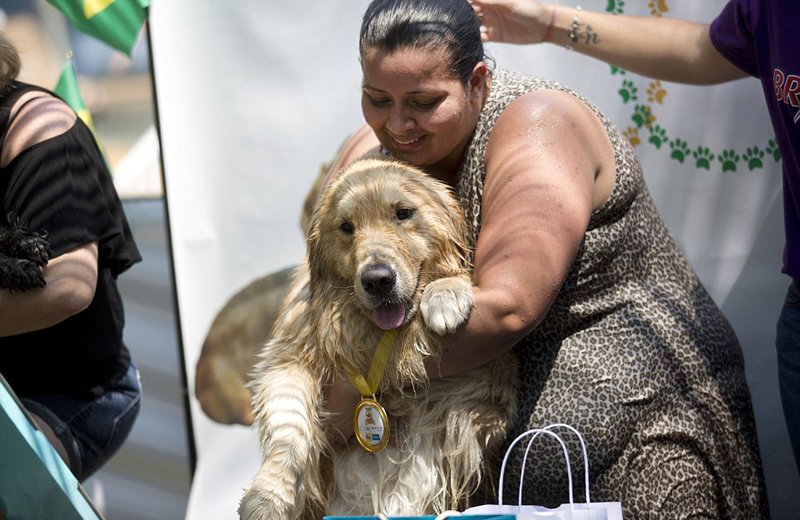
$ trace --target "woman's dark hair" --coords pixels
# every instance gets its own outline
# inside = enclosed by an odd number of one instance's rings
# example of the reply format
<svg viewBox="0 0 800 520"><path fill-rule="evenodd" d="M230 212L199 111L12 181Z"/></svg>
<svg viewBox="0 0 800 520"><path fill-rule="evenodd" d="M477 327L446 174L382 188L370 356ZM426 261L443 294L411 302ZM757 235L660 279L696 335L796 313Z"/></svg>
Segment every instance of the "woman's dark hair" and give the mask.
<svg viewBox="0 0 800 520"><path fill-rule="evenodd" d="M443 46L447 48L450 59L450 69L453 75L464 83L468 82L475 64L484 59L484 52L480 31L480 22L467 0L373 0L367 9L363 18L359 41L359 50L362 58L369 49L376 48L386 52L391 52L401 48L422 48L428 46Z"/></svg>

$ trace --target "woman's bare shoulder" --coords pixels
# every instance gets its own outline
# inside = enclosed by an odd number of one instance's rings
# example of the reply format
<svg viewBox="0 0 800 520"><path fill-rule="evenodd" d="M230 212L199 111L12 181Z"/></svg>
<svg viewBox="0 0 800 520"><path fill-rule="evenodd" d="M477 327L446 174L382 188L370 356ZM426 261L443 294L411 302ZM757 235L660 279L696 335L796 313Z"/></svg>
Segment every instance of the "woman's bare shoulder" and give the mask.
<svg viewBox="0 0 800 520"><path fill-rule="evenodd" d="M380 144L369 125L364 125L357 130L343 143L337 156L331 164L326 176L325 185L343 168L364 155L378 153Z"/></svg>
<svg viewBox="0 0 800 520"><path fill-rule="evenodd" d="M22 95L12 107L10 117L13 122L9 128L3 147L0 163L5 166L24 150L32 146L67 132L75 123L77 117L73 110L63 101L45 92L39 91L33 91Z"/></svg>
<svg viewBox="0 0 800 520"><path fill-rule="evenodd" d="M490 136L486 151L487 182L521 176L533 183L546 182L561 186L572 185L577 193L590 196L591 207L599 207L609 197L615 175L615 154L609 136L602 121L587 103L573 94L560 90L549 89L534 91L523 95L512 102L499 117Z"/></svg>
<svg viewBox="0 0 800 520"><path fill-rule="evenodd" d="M498 122L505 120L512 120L516 124L523 123L525 128L538 128L542 130L552 129L557 131L560 127L579 125L579 127L588 126L594 130L601 122L597 116L588 105L577 96L565 91L554 89L540 89L521 95L507 106L499 117Z"/></svg>

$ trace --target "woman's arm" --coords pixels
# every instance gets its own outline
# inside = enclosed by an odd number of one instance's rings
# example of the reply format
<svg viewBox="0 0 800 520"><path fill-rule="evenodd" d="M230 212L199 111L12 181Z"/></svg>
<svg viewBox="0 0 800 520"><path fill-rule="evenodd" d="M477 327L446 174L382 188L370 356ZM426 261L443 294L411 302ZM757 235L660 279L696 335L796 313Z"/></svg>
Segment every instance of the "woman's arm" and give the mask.
<svg viewBox="0 0 800 520"><path fill-rule="evenodd" d="M429 369L431 377L452 375L482 365L509 350L543 320L569 271L583 239L592 211L606 202L614 184L615 167L613 149L600 121L582 101L564 92L548 90L529 93L514 101L499 118L493 129L486 151L486 176L482 207L482 226L476 247L473 279L475 304L468 322L454 334L445 337L445 351L440 365Z"/></svg>
<svg viewBox="0 0 800 520"><path fill-rule="evenodd" d="M689 84L713 84L746 77L747 74L726 60L711 43L708 25L673 18L623 16L589 11L553 4L543 4L535 0L473 0L473 6L482 17L486 40L521 44L547 41L563 46L569 45L576 51L630 71L652 78ZM569 36L575 16L578 22L577 42L571 42Z"/></svg>
<svg viewBox="0 0 800 520"><path fill-rule="evenodd" d="M44 288L12 293L6 290L0 291L0 337L28 332L52 326L85 309L93 299L97 281L98 267L98 245L96 241L78 247L50 260L42 271L47 284ZM24 150L36 144L66 132L74 125L76 115L64 102L43 92L34 91L22 95L12 108L10 116L13 122L8 131L0 157L0 165L5 166Z"/></svg>
<svg viewBox="0 0 800 520"><path fill-rule="evenodd" d="M93 299L97 281L98 267L98 246L96 241L76 248L51 260L43 270L44 276L47 284L44 288L12 293L6 290L0 291L0 337L13 335L41 329L52 326L85 309Z"/></svg>

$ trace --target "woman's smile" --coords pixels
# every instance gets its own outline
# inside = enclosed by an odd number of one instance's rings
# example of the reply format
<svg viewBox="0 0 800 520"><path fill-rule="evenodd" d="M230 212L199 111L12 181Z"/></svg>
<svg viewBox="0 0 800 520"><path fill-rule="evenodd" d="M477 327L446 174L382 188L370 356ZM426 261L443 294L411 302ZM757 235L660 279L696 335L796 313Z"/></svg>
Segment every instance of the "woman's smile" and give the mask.
<svg viewBox="0 0 800 520"><path fill-rule="evenodd" d="M389 132L387 134L394 143L393 148L400 152L409 153L415 151L421 147L423 140L425 136L411 137L398 137L393 135Z"/></svg>

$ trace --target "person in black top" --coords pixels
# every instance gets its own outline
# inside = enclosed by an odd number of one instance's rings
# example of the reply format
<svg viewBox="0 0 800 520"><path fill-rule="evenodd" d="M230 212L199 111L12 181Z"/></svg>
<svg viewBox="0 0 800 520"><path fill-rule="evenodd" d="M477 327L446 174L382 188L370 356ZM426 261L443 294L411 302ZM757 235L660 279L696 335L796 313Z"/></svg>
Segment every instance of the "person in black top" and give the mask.
<svg viewBox="0 0 800 520"><path fill-rule="evenodd" d="M15 81L21 67L17 51L4 34L0 33L0 226L18 223L47 237L53 255L41 270L46 286L22 291L0 290L0 372L79 481L83 481L105 463L126 439L138 414L141 397L139 374L122 339L124 320L122 301L116 283L117 276L141 259L106 164L90 130L63 101L49 90Z"/></svg>

